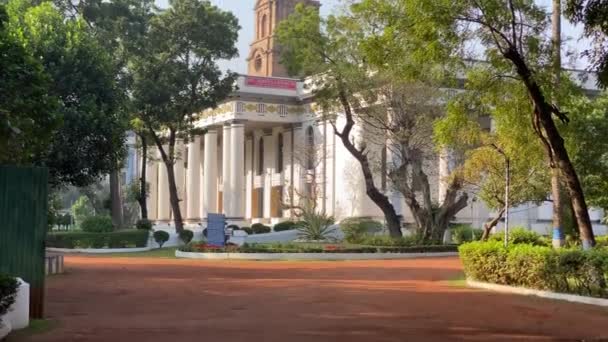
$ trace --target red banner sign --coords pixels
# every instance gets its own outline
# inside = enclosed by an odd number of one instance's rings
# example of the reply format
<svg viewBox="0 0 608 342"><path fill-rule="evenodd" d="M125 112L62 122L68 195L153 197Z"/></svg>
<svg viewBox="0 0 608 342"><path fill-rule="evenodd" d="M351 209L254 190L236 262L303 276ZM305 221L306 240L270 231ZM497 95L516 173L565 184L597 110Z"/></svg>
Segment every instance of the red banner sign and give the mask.
<svg viewBox="0 0 608 342"><path fill-rule="evenodd" d="M245 83L247 86L267 88L281 89L292 90L297 90L297 81L293 80L258 77L247 77Z"/></svg>

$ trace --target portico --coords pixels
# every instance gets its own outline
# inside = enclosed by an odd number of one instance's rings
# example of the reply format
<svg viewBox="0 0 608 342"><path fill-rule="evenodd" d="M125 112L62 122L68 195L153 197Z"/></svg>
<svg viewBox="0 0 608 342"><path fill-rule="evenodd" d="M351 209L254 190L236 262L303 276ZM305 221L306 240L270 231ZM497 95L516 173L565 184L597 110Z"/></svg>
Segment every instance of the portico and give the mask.
<svg viewBox="0 0 608 342"><path fill-rule="evenodd" d="M191 137L186 141L178 142L175 169L182 213L186 224L193 225L204 221L209 213L224 213L230 222L236 223L255 222L275 223L291 215L289 202L294 200L293 192L302 190L305 182L296 150L307 145L302 127L315 124L310 105L306 103L306 93L298 80L241 76L238 81L239 91L234 94L231 100L224 103L217 108L200 113L195 126L204 134ZM148 202L151 220L161 223L170 223L172 216L169 200L166 166L157 158L148 163L147 178L150 183Z"/></svg>

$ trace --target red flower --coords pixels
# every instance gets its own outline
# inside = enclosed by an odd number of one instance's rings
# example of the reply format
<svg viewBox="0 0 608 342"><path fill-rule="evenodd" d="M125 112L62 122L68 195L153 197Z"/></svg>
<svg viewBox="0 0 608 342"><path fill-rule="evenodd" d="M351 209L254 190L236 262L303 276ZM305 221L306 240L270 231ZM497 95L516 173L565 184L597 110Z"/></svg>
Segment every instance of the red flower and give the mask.
<svg viewBox="0 0 608 342"><path fill-rule="evenodd" d="M341 249L341 247L336 245L326 245L328 246L324 246L324 250L329 251L333 251Z"/></svg>

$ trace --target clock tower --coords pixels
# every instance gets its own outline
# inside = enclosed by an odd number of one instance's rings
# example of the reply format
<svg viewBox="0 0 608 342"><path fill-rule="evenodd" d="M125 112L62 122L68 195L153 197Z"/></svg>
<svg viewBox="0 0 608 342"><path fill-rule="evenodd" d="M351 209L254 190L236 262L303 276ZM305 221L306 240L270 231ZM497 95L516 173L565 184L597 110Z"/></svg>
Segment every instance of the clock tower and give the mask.
<svg viewBox="0 0 608 342"><path fill-rule="evenodd" d="M280 63L280 48L277 43L274 31L281 21L287 19L290 14L294 11L297 4L302 3L308 6L313 6L320 7L320 3L315 0L256 0L255 10L255 33L253 42L250 45L250 51L247 58L248 66L248 74L253 76L270 77L289 77L285 68Z"/></svg>

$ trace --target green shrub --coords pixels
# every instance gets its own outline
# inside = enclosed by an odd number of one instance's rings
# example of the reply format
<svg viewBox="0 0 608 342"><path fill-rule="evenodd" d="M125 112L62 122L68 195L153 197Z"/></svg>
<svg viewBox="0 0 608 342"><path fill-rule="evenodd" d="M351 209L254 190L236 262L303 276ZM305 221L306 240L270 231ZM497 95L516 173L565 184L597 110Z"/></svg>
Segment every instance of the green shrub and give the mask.
<svg viewBox="0 0 608 342"><path fill-rule="evenodd" d="M529 244L539 246L545 246L546 243L542 236L535 232L521 227L517 227L509 230L509 244ZM504 232L492 234L488 240L493 241L504 241Z"/></svg>
<svg viewBox="0 0 608 342"><path fill-rule="evenodd" d="M271 232L271 228L261 223L254 223L251 227L253 234L260 234L269 233Z"/></svg>
<svg viewBox="0 0 608 342"><path fill-rule="evenodd" d="M168 232L160 230L153 232L153 237L155 241L156 242L157 242L160 248L169 240L170 236Z"/></svg>
<svg viewBox="0 0 608 342"><path fill-rule="evenodd" d="M232 224L230 225L228 225L227 228L230 229L235 230L239 230L241 229L238 225Z"/></svg>
<svg viewBox="0 0 608 342"><path fill-rule="evenodd" d="M393 238L393 237L386 235L378 235L376 236L366 236L362 239L359 240L361 245L378 246L383 246L392 247L401 246L399 247L407 246L411 246L416 244L415 238L410 236L406 237Z"/></svg>
<svg viewBox="0 0 608 342"><path fill-rule="evenodd" d="M74 231L70 232L48 232L46 240L46 247L65 248L119 248L142 247L147 247L149 232L144 230L126 230L106 233L95 233Z"/></svg>
<svg viewBox="0 0 608 342"><path fill-rule="evenodd" d="M84 219L81 224L81 228L84 232L95 233L105 233L113 231L114 227L111 218L108 216L91 216Z"/></svg>
<svg viewBox="0 0 608 342"><path fill-rule="evenodd" d="M241 227L241 230L245 231L248 235L252 235L253 233L253 232L252 228L248 227Z"/></svg>
<svg viewBox="0 0 608 342"><path fill-rule="evenodd" d="M383 227L382 223L365 217L353 217L344 219L340 223L340 227L344 234L344 238L347 242L352 243L362 243L366 236L375 234L382 231Z"/></svg>
<svg viewBox="0 0 608 342"><path fill-rule="evenodd" d="M151 230L153 226L152 222L150 220L146 219L139 219L136 223L136 229L145 230Z"/></svg>
<svg viewBox="0 0 608 342"><path fill-rule="evenodd" d="M297 223L293 221L285 221L278 223L273 226L273 230L276 232L291 230L293 230L297 228Z"/></svg>
<svg viewBox="0 0 608 342"><path fill-rule="evenodd" d="M417 253L440 252L457 252L457 245L444 245L389 247L386 246L382 247L368 246L352 247L337 245L314 245L299 243L288 242L289 243L247 244L247 243L240 247L234 247L234 246L222 248L191 244L181 247L180 250L186 252L212 252L222 253L226 252L247 253Z"/></svg>
<svg viewBox="0 0 608 342"><path fill-rule="evenodd" d="M608 235L604 236L596 236L595 238L596 242L596 246L599 247L608 247Z"/></svg>
<svg viewBox="0 0 608 342"><path fill-rule="evenodd" d="M549 247L526 244L512 244L506 249L500 241L474 242L461 245L459 251L465 273L468 278L479 281L537 289L582 295L608 298L608 289L606 285L608 278L608 249L594 249L590 251L564 248L556 250Z"/></svg>
<svg viewBox="0 0 608 342"><path fill-rule="evenodd" d="M0 274L0 325L1 323L1 319L8 311L8 310L16 300L17 292L19 284L16 278L4 274Z"/></svg>
<svg viewBox="0 0 608 342"><path fill-rule="evenodd" d="M72 215L74 219L77 226L80 226L84 219L88 217L93 216L95 211L88 197L83 195L78 198L74 203L71 208Z"/></svg>
<svg viewBox="0 0 608 342"><path fill-rule="evenodd" d="M469 225L463 224L459 224L451 227L452 233L452 241L457 244L461 244L467 242L476 241L480 239L484 231L480 229L474 229Z"/></svg>
<svg viewBox="0 0 608 342"><path fill-rule="evenodd" d="M194 234L192 230L184 229L179 233L179 238L186 244L190 243L192 240L194 236Z"/></svg>

